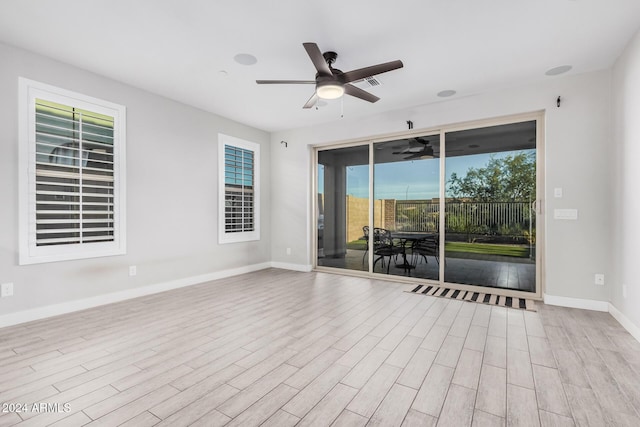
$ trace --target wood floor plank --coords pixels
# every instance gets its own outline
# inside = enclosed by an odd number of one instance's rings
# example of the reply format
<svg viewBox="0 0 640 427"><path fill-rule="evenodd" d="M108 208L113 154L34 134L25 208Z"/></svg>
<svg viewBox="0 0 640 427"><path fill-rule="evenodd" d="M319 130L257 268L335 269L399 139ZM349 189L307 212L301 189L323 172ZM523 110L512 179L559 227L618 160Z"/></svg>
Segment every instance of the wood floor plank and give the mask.
<svg viewBox="0 0 640 427"><path fill-rule="evenodd" d="M298 390L281 383L278 387L270 392L244 412L230 422L227 426L258 426L269 418L275 413L298 392Z"/></svg>
<svg viewBox="0 0 640 427"><path fill-rule="evenodd" d="M158 424L161 420L149 412L145 411L137 416L122 424L118 427L150 427Z"/></svg>
<svg viewBox="0 0 640 427"><path fill-rule="evenodd" d="M484 358L483 363L489 365L501 368L506 368L506 338L488 335L486 340L484 352Z"/></svg>
<svg viewBox="0 0 640 427"><path fill-rule="evenodd" d="M437 418L428 415L412 409L410 409L407 413L401 427L435 427L438 420Z"/></svg>
<svg viewBox="0 0 640 427"><path fill-rule="evenodd" d="M82 412L78 412L61 420L52 424L49 424L50 427L78 427L86 425L92 421L87 415Z"/></svg>
<svg viewBox="0 0 640 427"><path fill-rule="evenodd" d="M119 425L146 411L152 407L178 393L178 390L168 385L164 385L141 397L120 407L117 409L108 413L88 424L88 426L108 426Z"/></svg>
<svg viewBox="0 0 640 427"><path fill-rule="evenodd" d="M346 409L353 412L368 418L372 416L378 406L394 383L401 371L401 369L385 363L381 366L365 385L360 389L358 393L349 404Z"/></svg>
<svg viewBox="0 0 640 427"><path fill-rule="evenodd" d="M260 427L292 427L296 425L301 419L280 409L263 423Z"/></svg>
<svg viewBox="0 0 640 427"><path fill-rule="evenodd" d="M132 402L145 395L170 383L176 378L190 371L191 369L183 365L177 367L147 380L147 381L132 387L96 404L82 410L94 420L96 420L117 409ZM179 390L173 387L168 388L164 387L167 392L176 391L171 395L177 394ZM150 409L146 407L144 410Z"/></svg>
<svg viewBox="0 0 640 427"><path fill-rule="evenodd" d="M407 335L395 348L386 361L387 364L401 368L404 368L411 359L415 353L422 341L420 338Z"/></svg>
<svg viewBox="0 0 640 427"><path fill-rule="evenodd" d="M505 418L499 417L485 412L477 409L475 409L472 424L473 427L503 427L507 424Z"/></svg>
<svg viewBox="0 0 640 427"><path fill-rule="evenodd" d="M228 424L231 420L230 418L223 414L215 410L212 410L191 424L190 423L190 427L221 427Z"/></svg>
<svg viewBox="0 0 640 427"><path fill-rule="evenodd" d="M541 425L543 427L574 427L575 424L572 418L540 410L539 413Z"/></svg>
<svg viewBox="0 0 640 427"><path fill-rule="evenodd" d="M284 383L294 388L301 390L305 387L338 360L342 360L342 358L345 354L344 352L333 348L329 348L315 358L284 381Z"/></svg>
<svg viewBox="0 0 640 427"><path fill-rule="evenodd" d="M434 360L437 354L436 352L424 349L418 348L411 359L403 370L397 381L397 383L413 388L417 390L422 386L423 381L431 367Z"/></svg>
<svg viewBox="0 0 640 427"><path fill-rule="evenodd" d="M391 389L376 411L371 418L368 425L371 426L400 427L406 416L416 395L416 390L411 388L396 384Z"/></svg>
<svg viewBox="0 0 640 427"><path fill-rule="evenodd" d="M239 390L232 387L226 384L223 384L210 393L205 394L196 400L186 404L171 415L163 419L159 426L176 427L183 426L187 426L207 415L211 410L230 398L238 394ZM219 419L218 413L222 415L227 422L230 418L217 410L213 417ZM153 407L149 412L158 412L158 408L162 406L161 404Z"/></svg>
<svg viewBox="0 0 640 427"><path fill-rule="evenodd" d="M364 385L374 373L382 364L390 354L389 351L378 348L375 348L365 356L341 381L342 384L348 385L354 388L359 389L364 386Z"/></svg>
<svg viewBox="0 0 640 427"><path fill-rule="evenodd" d="M243 390L239 393L216 408L217 410L233 419L283 382L292 375L298 371L298 368L287 364L283 364L267 374Z"/></svg>
<svg viewBox="0 0 640 427"><path fill-rule="evenodd" d="M422 385L419 390L411 407L416 410L437 418L440 413L455 369L435 364L433 364Z"/></svg>
<svg viewBox="0 0 640 427"><path fill-rule="evenodd" d="M381 339L382 338L371 335L367 335L358 342L349 348L347 352L335 363L350 367L354 367L374 348Z"/></svg>
<svg viewBox="0 0 640 427"><path fill-rule="evenodd" d="M329 391L335 387L345 375L349 372L349 368L341 365L333 365L293 397L282 409L300 418L304 417Z"/></svg>
<svg viewBox="0 0 640 427"><path fill-rule="evenodd" d="M220 386L230 379L242 372L242 368L231 365L206 378L202 381L190 387L183 390L160 404L148 410L160 419L165 419L206 395L210 393L214 390L218 390Z"/></svg>
<svg viewBox="0 0 640 427"><path fill-rule="evenodd" d="M471 389L454 384L453 383L450 387L440 416L437 425L443 427L453 427L470 426L472 421L474 404L476 397L476 391Z"/></svg>
<svg viewBox="0 0 640 427"><path fill-rule="evenodd" d="M507 383L528 388L533 390L535 388L534 383L532 367L530 360L529 352L519 350L515 348L507 348Z"/></svg>
<svg viewBox="0 0 640 427"><path fill-rule="evenodd" d="M471 350L475 350L480 352L484 352L485 347L488 328L481 326L472 324L469 329L468 333L465 340L464 347Z"/></svg>
<svg viewBox="0 0 640 427"><path fill-rule="evenodd" d="M288 349L283 349L283 350L269 357L263 361L248 369L233 379L229 381L229 384L239 389L244 389L274 369L282 364L297 353L296 351Z"/></svg>
<svg viewBox="0 0 640 427"><path fill-rule="evenodd" d="M483 354L477 351L467 349L463 349L455 369L454 375L452 379L452 383L475 390L477 390L481 371Z"/></svg>
<svg viewBox="0 0 640 427"><path fill-rule="evenodd" d="M540 419L538 413L538 407L536 401L535 391L531 389L517 386L512 384L507 384L507 425L512 426L525 426L536 427L540 426Z"/></svg>
<svg viewBox="0 0 640 427"><path fill-rule="evenodd" d="M299 427L310 426L329 426L334 422L357 393L357 389L341 384L337 384L313 409L304 416L298 424Z"/></svg>
<svg viewBox="0 0 640 427"><path fill-rule="evenodd" d="M476 408L482 411L504 418L506 417L506 369L500 368L483 363L480 379L476 403Z"/></svg>
<svg viewBox="0 0 640 427"><path fill-rule="evenodd" d="M563 415L571 415L558 370L539 365L532 365L535 383L535 386L539 409Z"/></svg>
<svg viewBox="0 0 640 427"><path fill-rule="evenodd" d="M450 367L455 368L458 362L458 359L461 353L464 343L465 339L463 338L451 335L447 335L441 346L437 356L435 362L441 365Z"/></svg>

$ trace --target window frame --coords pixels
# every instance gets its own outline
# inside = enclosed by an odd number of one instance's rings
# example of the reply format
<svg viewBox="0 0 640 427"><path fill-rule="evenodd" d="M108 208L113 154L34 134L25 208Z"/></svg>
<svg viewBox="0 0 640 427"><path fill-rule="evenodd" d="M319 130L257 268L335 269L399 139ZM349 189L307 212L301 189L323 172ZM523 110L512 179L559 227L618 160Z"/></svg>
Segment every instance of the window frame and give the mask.
<svg viewBox="0 0 640 427"><path fill-rule="evenodd" d="M19 133L18 137L19 147L19 264L23 265L121 255L126 253L126 107L107 101L28 79L19 76L18 82L19 90ZM113 241L105 242L86 242L46 246L36 246L36 142L35 133L36 99L41 99L111 116L114 120L113 139L113 178L113 218Z"/></svg>
<svg viewBox="0 0 640 427"><path fill-rule="evenodd" d="M260 144L220 133L218 136L218 244L224 244L241 242L256 241L260 240ZM253 222L254 228L252 231L226 232L226 203L225 174L226 170L225 163L225 146L229 146L253 152L253 195Z"/></svg>

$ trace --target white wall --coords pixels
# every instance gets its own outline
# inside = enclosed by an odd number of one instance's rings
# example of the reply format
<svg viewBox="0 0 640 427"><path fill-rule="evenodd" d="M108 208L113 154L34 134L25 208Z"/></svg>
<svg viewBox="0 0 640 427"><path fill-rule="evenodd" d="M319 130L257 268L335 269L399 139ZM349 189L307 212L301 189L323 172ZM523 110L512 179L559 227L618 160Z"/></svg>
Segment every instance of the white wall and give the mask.
<svg viewBox="0 0 640 427"><path fill-rule="evenodd" d="M413 120L416 129L535 111L546 110L546 213L547 239L545 251L546 277L546 293L555 296L602 301L609 301L609 285L594 286L594 273L603 273L611 279L612 272L610 204L611 200L611 158L610 148L611 74L607 71L574 76L548 78L535 85L476 95L384 114L360 120L349 120L347 111L344 119L325 125L274 133L272 137L272 175L272 260L278 262L308 265L312 263L309 252L310 247L311 145L369 137L406 130L406 120ZM557 221L550 214L554 208L575 208L579 210L579 221ZM563 199L553 199L554 187L563 187ZM563 100L561 108L555 107L558 94ZM280 144L281 139L288 142L288 149ZM286 255L286 248L292 248L292 255Z"/></svg>
<svg viewBox="0 0 640 427"><path fill-rule="evenodd" d="M270 163L269 134L264 132L22 50L0 44L0 116L2 120L0 133L0 283L11 282L15 283L15 297L0 299L0 316L51 305L144 287L150 285L270 262L270 205L269 201ZM127 255L103 258L22 266L18 266L18 107L18 75L127 106L127 205L128 245ZM219 132L262 144L261 156L262 202L262 239L258 242L229 244L220 247L217 243L217 141ZM138 265L137 277L128 277L128 265Z"/></svg>
<svg viewBox="0 0 640 427"><path fill-rule="evenodd" d="M640 282L639 278L640 250L640 80L640 31L631 41L613 68L613 147L616 153L615 166L616 181L611 189L616 196L612 218L615 225L614 234L615 238L612 253L616 275L615 284L612 289L611 300L613 306L635 325L636 330L640 332ZM623 297L623 285L627 286L627 297Z"/></svg>

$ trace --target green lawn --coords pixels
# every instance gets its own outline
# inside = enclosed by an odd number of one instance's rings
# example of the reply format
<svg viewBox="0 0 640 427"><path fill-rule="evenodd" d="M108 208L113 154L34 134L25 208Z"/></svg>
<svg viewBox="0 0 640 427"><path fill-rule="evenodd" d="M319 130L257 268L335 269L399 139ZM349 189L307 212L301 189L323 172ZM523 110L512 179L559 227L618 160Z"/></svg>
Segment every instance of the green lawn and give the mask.
<svg viewBox="0 0 640 427"><path fill-rule="evenodd" d="M455 242L447 242L445 248L448 253L456 252L459 253L466 253L503 256L525 258L529 258L529 249L527 246L517 245L497 244L477 243ZM353 250L366 250L366 241L362 240L358 240L347 243L347 248Z"/></svg>
<svg viewBox="0 0 640 427"><path fill-rule="evenodd" d="M455 242L447 242L444 249L448 252L458 252L491 255L505 256L525 258L529 258L529 247L519 245L497 244L477 243Z"/></svg>

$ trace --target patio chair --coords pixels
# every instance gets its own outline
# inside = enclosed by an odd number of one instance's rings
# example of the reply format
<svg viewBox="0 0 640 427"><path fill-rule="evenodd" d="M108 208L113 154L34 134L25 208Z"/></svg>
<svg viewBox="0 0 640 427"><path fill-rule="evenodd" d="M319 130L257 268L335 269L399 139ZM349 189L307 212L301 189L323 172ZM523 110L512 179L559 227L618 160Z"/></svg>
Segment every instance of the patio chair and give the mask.
<svg viewBox="0 0 640 427"><path fill-rule="evenodd" d="M369 248L369 226L363 226L363 237L360 239L364 239L366 243L366 247L364 253L362 261L363 267L365 262L365 261Z"/></svg>
<svg viewBox="0 0 640 427"><path fill-rule="evenodd" d="M412 253L415 258L415 265L420 257L422 257L427 264L428 262L427 256L433 256L439 265L439 238L436 234L432 236L428 236L422 239L415 241L412 246Z"/></svg>
<svg viewBox="0 0 640 427"><path fill-rule="evenodd" d="M373 270L378 261L382 260L382 266L384 269L384 258L389 257L387 265L387 273L388 275L391 263L391 258L394 257L397 261L397 256L403 253L403 247L395 245L389 230L381 228L374 228L373 239L374 253L377 257L374 261Z"/></svg>

